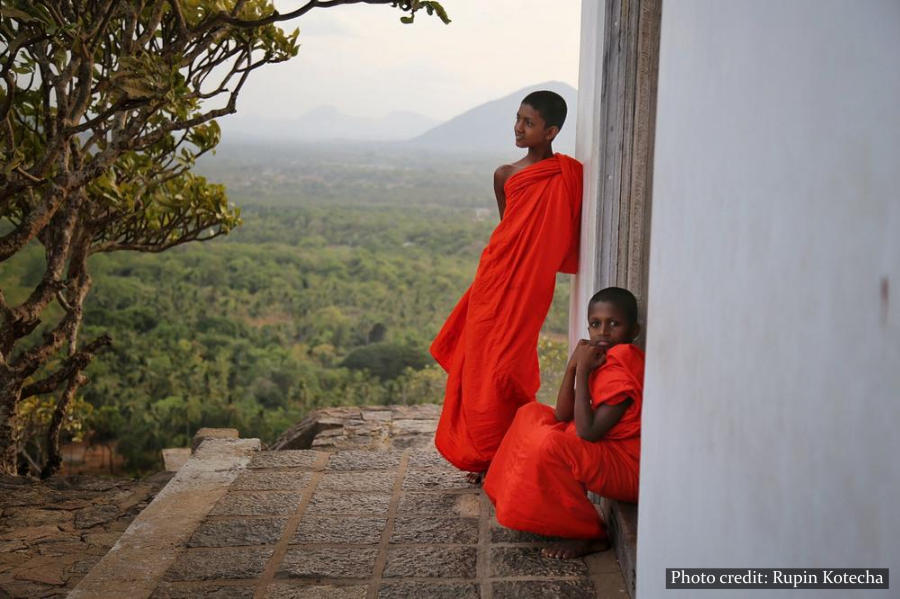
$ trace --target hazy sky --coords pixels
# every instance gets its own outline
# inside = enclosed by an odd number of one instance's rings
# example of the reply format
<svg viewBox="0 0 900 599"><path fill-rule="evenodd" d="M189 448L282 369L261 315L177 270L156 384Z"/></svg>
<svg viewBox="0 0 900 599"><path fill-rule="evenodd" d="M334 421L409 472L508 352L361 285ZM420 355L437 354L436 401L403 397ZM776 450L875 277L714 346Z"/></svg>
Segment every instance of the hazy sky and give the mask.
<svg viewBox="0 0 900 599"><path fill-rule="evenodd" d="M332 105L350 115L379 117L396 110L412 110L443 121L480 103L500 97L523 87L548 80L559 80L577 86L580 0L444 0L443 4L453 21L449 26L420 12L412 26L399 23L400 11L386 6L353 5L316 9L294 22L300 29L301 48L297 57L286 63L265 67L252 74L238 100L238 113L229 119L237 121L243 116L270 117L302 113L323 105ZM299 5L299 0L278 0L277 5L283 12Z"/></svg>

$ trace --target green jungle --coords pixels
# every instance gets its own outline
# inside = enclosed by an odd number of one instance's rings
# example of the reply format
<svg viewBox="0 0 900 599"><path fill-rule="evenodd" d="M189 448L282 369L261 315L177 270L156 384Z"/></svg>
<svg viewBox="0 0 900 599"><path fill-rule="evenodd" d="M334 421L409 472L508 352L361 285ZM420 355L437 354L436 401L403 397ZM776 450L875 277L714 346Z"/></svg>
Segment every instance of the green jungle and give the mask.
<svg viewBox="0 0 900 599"><path fill-rule="evenodd" d="M161 468L161 448L187 446L199 426L236 427L243 437L258 437L268 443L315 408L338 405L442 402L445 375L427 353L429 343L473 277L481 251L498 219L490 178L496 165L517 158L513 149L508 156L431 154L399 145L318 145L286 146L231 142L197 165L200 173L226 186L231 201L240 207L243 224L229 235L207 242L187 244L155 255L126 252L94 255L90 263L93 286L85 305L84 339L108 332L114 345L97 357L85 373L90 381L81 391L65 425L66 439L114 445L132 474ZM543 385L538 399L552 402L565 363L569 276L559 275L556 295L539 343ZM42 276L44 256L36 245L2 266L0 286L11 301L21 301ZM23 427L42 428L51 414L51 399L30 398L21 407Z"/></svg>

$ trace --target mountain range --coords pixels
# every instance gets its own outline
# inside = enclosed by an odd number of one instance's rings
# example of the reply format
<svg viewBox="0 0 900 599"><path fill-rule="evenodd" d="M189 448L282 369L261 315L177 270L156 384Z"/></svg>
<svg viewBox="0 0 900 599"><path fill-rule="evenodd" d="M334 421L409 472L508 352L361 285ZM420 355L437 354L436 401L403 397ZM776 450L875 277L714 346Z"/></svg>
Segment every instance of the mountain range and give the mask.
<svg viewBox="0 0 900 599"><path fill-rule="evenodd" d="M392 144L437 151L460 152L507 152L514 147L513 128L516 111L522 98L533 90L548 89L560 94L567 102L569 109L568 126L564 126L554 145L555 150L571 154L574 150L575 128L573 124L578 91L563 82L546 82L518 90L501 98L478 105L442 123L418 113L406 111L393 112L381 118L366 118L347 115L330 106L323 106L292 119L254 118L248 117L225 124L228 142L255 141L299 142L388 142Z"/></svg>
<svg viewBox="0 0 900 599"><path fill-rule="evenodd" d="M410 111L397 111L380 118L357 117L345 114L331 106L322 106L294 118L286 119L245 117L226 124L229 136L252 141L305 142L326 141L397 141L410 139L438 124L438 120Z"/></svg>

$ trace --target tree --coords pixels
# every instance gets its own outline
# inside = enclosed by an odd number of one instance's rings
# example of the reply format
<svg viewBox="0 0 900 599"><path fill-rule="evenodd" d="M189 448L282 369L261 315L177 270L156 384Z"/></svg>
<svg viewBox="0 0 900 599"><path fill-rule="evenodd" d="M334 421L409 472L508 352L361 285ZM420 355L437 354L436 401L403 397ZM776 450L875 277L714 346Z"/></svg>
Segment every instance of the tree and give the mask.
<svg viewBox="0 0 900 599"><path fill-rule="evenodd" d="M215 147L220 137L216 118L235 112L236 100L249 75L261 66L286 60L298 54L297 31L286 33L275 24L301 17L312 9L359 3L389 5L402 11L401 21L409 23L420 9L450 22L439 2L412 0L308 0L282 15L266 0L6 0L0 8L0 182L0 263L10 260L30 244L41 244L45 257L43 276L21 303L0 294L0 473L15 473L22 441L17 434L17 409L25 398L58 393L45 444L48 454L42 475L47 476L59 467L58 436L67 409L86 380L82 372L95 355L112 341L106 334L84 342L79 339L83 302L92 284L87 261L92 254L122 250L158 252L186 242L210 240L240 224L239 210L228 204L224 188L190 172L195 160Z"/></svg>
<svg viewBox="0 0 900 599"><path fill-rule="evenodd" d="M383 381L397 378L408 368L415 370L423 369L430 361L428 355L418 348L389 342L381 342L356 348L345 357L340 365L355 370L367 370L372 375Z"/></svg>

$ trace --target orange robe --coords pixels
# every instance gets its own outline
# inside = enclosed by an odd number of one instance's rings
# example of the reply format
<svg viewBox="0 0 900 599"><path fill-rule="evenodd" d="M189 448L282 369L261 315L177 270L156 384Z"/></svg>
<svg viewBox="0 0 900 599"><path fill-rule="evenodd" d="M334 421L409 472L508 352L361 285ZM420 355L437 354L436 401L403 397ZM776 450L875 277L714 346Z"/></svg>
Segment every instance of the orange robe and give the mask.
<svg viewBox="0 0 900 599"><path fill-rule="evenodd" d="M537 350L538 335L552 300L557 271L572 273L577 269L582 188L582 168L580 162L561 154L557 154L513 174L505 183L506 205L504 216L494 231L481 257L474 281L453 310L430 348L432 355L448 373L444 404L435 439L438 450L459 469L478 472L486 470L518 407L533 401L540 384Z"/></svg>
<svg viewBox="0 0 900 599"><path fill-rule="evenodd" d="M484 490L494 504L498 522L506 527L550 536L574 538L601 538L606 535L605 528L593 504L586 496L587 489L608 498L632 502L637 501L640 445L640 424L644 363L644 352L632 345L616 345L608 351L606 362L591 375L590 388L593 408L605 403L615 405L630 397L633 401L618 423L600 440L590 443L577 436L574 421L557 422L553 408L537 403L521 407L500 446L484 481Z"/></svg>

